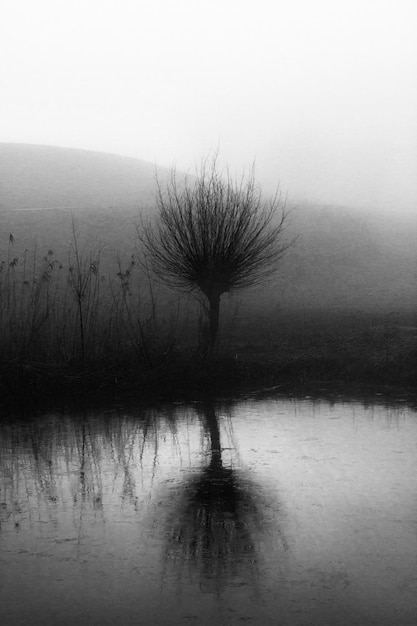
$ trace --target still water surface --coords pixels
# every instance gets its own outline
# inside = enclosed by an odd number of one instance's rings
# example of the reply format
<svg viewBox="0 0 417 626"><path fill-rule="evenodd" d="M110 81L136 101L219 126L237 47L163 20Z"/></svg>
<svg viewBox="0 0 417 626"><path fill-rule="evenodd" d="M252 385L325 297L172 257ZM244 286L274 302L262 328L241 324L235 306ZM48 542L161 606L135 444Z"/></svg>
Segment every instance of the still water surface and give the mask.
<svg viewBox="0 0 417 626"><path fill-rule="evenodd" d="M227 403L200 403L164 406L157 409L114 409L72 414L50 412L33 418L5 420L0 424L0 623L5 626L32 625L227 625L239 624L272 625L417 625L417 415L415 410L362 404L278 398Z"/></svg>

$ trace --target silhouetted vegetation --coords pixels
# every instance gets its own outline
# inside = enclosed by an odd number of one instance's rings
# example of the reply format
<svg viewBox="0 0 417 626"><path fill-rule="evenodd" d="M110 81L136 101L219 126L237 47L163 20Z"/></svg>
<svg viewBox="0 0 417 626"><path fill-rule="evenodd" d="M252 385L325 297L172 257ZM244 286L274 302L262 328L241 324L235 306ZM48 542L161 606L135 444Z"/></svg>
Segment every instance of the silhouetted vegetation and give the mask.
<svg viewBox="0 0 417 626"><path fill-rule="evenodd" d="M157 219L138 229L138 235L153 271L160 280L177 290L195 295L201 302L208 321L202 323L203 351L214 350L218 332L220 301L223 294L259 284L278 270L279 262L291 243L283 238L286 215L281 198L277 195L268 202L263 200L261 191L256 183L253 171L250 177L237 181L221 176L215 158L211 164L204 163L194 180L180 182L174 169L165 189L158 182L157 193Z"/></svg>
<svg viewBox="0 0 417 626"><path fill-rule="evenodd" d="M113 270L107 274L102 270L103 250L89 246L73 226L73 236L66 260L57 259L52 248L41 254L36 245L19 255L13 234L9 235L5 255L0 264L0 387L2 401L45 399L53 400L106 395L137 394L141 397L156 398L200 397L266 389L282 385L297 385L320 381L414 386L417 374L417 334L414 314L367 314L359 312L295 311L258 310L241 314L236 310L223 320L228 332L224 334L222 348L206 359L198 350L198 325L190 323L190 303L168 301L140 270L134 250L125 261L119 256L113 256ZM112 266L107 258L106 269Z"/></svg>

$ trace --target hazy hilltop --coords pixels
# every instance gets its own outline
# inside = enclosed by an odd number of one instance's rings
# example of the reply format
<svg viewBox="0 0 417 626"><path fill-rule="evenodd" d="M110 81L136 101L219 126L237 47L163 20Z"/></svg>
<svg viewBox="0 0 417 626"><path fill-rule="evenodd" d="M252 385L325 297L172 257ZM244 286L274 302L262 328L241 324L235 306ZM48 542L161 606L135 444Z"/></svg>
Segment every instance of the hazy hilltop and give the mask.
<svg viewBox="0 0 417 626"><path fill-rule="evenodd" d="M80 209L137 208L140 204L153 202L155 187L155 166L145 161L105 153L45 146L18 144L0 144L0 208L8 210L35 208L67 208ZM158 168L159 175L164 175L164 168Z"/></svg>
<svg viewBox="0 0 417 626"><path fill-rule="evenodd" d="M71 215L74 215L82 239L106 247L113 262L117 251L129 257L135 244L135 225L139 220L139 210L151 210L155 202L155 166L147 162L115 155L79 150L19 144L0 144L0 253L4 259L11 232L15 240L15 254L20 255L22 250L33 248L35 240L41 252L53 249L56 256L64 255L71 237ZM242 297L245 302L257 302L259 307L286 308L354 309L380 311L412 310L417 308L417 218L413 216L367 214L350 208L304 204L293 209L289 218L288 237L298 236L296 243L288 252L276 277L268 285L257 290L256 299L250 294ZM158 175L163 183L168 171L163 168L158 168ZM108 271L115 271L110 262Z"/></svg>

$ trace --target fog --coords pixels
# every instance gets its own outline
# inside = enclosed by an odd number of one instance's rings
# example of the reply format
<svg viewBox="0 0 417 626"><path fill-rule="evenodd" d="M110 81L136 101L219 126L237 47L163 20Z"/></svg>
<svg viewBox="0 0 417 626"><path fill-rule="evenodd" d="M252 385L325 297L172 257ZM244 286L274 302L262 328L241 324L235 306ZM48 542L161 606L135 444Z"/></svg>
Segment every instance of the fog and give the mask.
<svg viewBox="0 0 417 626"><path fill-rule="evenodd" d="M0 78L2 86L0 141L68 146L132 156L167 166L190 170L205 156L219 150L221 161L237 173L256 160L257 178L268 191L279 185L292 199L355 206L368 210L413 211L417 197L417 41L415 37L415 3L411 0L315 0L174 0L37 0L3 0L0 29Z"/></svg>

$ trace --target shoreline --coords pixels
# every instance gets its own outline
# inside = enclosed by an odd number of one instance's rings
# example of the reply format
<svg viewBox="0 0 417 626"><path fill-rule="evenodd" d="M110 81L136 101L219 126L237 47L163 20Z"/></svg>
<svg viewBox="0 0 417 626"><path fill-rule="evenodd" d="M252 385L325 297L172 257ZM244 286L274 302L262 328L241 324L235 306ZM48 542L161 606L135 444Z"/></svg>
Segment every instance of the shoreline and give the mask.
<svg viewBox="0 0 417 626"><path fill-rule="evenodd" d="M255 397L272 393L288 395L297 390L319 389L319 395L327 389L331 395L335 389L338 395L352 396L346 390L363 390L358 395L405 396L412 401L417 397L417 350L405 351L394 359L379 359L372 355L337 353L320 354L315 349L308 353L295 350L292 355L272 353L265 346L249 353L238 354L234 351L223 351L204 358L185 352L176 352L149 365L140 360L96 361L87 359L60 365L29 361L0 361L0 407L12 410L22 408L40 408L47 406L96 404L128 401L147 402L195 401L213 398Z"/></svg>

